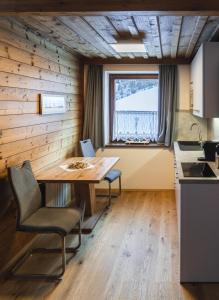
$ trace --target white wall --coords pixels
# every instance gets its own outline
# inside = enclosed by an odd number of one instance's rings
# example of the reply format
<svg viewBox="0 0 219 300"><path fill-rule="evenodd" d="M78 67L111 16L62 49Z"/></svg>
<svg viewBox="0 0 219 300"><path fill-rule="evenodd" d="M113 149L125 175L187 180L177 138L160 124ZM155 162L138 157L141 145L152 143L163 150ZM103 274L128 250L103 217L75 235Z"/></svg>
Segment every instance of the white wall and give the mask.
<svg viewBox="0 0 219 300"><path fill-rule="evenodd" d="M116 156L120 157L120 160L115 167L122 171L122 189L139 189L143 190L148 189L148 190L165 189L173 189L174 176L173 167L173 156L172 152L166 149L162 148L124 148L105 148L103 151L101 150L98 151L97 156ZM102 188L107 186L106 185L102 184L98 187ZM113 185L116 187L116 184Z"/></svg>

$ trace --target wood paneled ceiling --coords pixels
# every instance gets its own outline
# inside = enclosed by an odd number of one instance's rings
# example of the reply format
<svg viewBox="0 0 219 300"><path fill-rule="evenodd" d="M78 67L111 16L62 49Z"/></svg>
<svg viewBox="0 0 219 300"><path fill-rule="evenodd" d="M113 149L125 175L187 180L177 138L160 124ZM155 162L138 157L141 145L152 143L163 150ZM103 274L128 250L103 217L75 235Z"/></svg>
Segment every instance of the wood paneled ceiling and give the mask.
<svg viewBox="0 0 219 300"><path fill-rule="evenodd" d="M34 16L0 17L0 27L6 22L10 22L12 27L19 24L25 29L28 35L28 31L33 31L56 44L63 47L70 52L76 52L87 58L113 58L119 61L125 58L135 59L140 57L148 60L177 59L177 58L191 60L202 42L209 41L219 41L219 16L156 16L128 14L124 15L116 15L64 16ZM125 39L125 40L134 39L141 39L145 46L146 53L118 53L109 45Z"/></svg>

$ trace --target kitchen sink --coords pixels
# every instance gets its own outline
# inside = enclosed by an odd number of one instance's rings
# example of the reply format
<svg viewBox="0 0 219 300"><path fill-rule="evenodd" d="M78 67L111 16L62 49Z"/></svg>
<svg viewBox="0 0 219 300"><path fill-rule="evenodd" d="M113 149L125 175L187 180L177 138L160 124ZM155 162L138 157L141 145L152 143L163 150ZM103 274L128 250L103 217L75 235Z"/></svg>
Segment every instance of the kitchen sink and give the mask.
<svg viewBox="0 0 219 300"><path fill-rule="evenodd" d="M199 141L178 141L178 144L181 151L202 151L202 148Z"/></svg>

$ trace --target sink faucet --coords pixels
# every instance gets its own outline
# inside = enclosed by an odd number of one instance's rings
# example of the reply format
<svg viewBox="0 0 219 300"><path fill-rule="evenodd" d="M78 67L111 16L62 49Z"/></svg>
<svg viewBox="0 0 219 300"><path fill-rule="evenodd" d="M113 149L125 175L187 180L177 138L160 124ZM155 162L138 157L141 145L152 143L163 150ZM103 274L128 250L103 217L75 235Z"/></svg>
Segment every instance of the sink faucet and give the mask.
<svg viewBox="0 0 219 300"><path fill-rule="evenodd" d="M196 122L192 123L192 125L190 126L190 130L192 130L194 126L197 126L198 130L199 142L201 145L201 147L203 142L202 139L202 135L200 125L197 123Z"/></svg>

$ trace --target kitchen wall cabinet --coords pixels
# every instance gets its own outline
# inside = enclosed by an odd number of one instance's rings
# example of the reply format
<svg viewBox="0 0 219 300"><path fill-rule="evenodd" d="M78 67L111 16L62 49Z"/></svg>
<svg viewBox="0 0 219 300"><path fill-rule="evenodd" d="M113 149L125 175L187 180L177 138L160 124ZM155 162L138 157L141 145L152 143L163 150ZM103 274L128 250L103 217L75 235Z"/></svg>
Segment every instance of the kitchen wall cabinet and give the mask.
<svg viewBox="0 0 219 300"><path fill-rule="evenodd" d="M208 42L201 45L191 64L191 81L190 86L191 104L194 115L205 118L210 118L219 117L219 42Z"/></svg>

